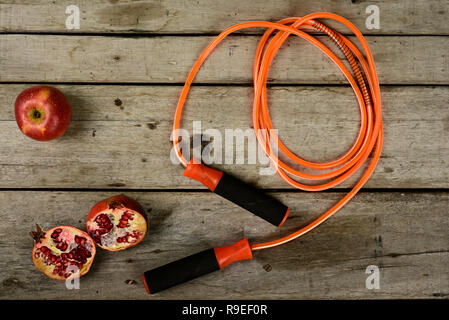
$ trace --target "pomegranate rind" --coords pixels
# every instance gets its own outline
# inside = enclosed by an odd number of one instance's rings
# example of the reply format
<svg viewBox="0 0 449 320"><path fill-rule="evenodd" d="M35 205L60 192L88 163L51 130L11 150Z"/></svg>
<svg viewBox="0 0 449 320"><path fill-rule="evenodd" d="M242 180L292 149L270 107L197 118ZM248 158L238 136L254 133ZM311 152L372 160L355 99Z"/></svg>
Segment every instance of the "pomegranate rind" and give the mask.
<svg viewBox="0 0 449 320"><path fill-rule="evenodd" d="M93 235L91 237L98 247L110 251L118 251L130 248L140 243L145 237L148 227L147 217L144 210L140 204L134 200L124 195L118 195L102 200L93 206L88 215L86 227L88 233ZM139 232L138 238L134 242L118 243L116 240L113 245L105 245L99 242L93 234L95 230L100 229L95 219L99 216L103 214L107 215L111 219L112 217L114 221L112 222L113 228L107 233L112 232L111 236L116 234L118 230L118 223L119 219L123 214L125 212L129 212L133 214L133 219L129 221L130 225L129 227L119 231L126 233L129 230L133 229Z"/></svg>
<svg viewBox="0 0 449 320"><path fill-rule="evenodd" d="M82 267L79 271L79 277L83 276L88 273L91 267L95 257L96 253L96 248L95 243L91 237L85 232L81 230L74 227L68 226L57 226L45 231L45 236L35 243L32 250L32 260L37 269L39 270L47 276L53 279L61 281L65 281L68 279L66 277L62 277L57 274L53 274L54 266L46 264L42 258L36 258L35 253L43 246L49 247L51 249L52 253L60 255L68 251L62 251L57 248L53 242L51 236L53 232L57 229L62 229L64 234L64 240L72 242L76 235L86 238L89 243L89 247L91 255L91 257L86 259L87 261Z"/></svg>

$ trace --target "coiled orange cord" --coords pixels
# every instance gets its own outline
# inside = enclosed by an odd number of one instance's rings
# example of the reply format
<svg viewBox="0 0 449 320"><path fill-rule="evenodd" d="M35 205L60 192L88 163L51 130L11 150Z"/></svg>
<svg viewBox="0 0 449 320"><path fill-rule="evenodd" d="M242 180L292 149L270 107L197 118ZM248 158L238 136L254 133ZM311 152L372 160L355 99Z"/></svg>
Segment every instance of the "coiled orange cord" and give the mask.
<svg viewBox="0 0 449 320"><path fill-rule="evenodd" d="M296 17L284 19L276 23L260 21L246 22L230 27L217 36L202 53L193 66L188 76L180 96L175 114L173 129L173 144L178 158L183 165L187 167L188 162L182 155L179 145L179 138L178 131L180 124L182 110L192 83L200 67L218 44L227 36L233 32L244 28L263 27L267 29L260 41L256 51L253 75L254 83L253 123L257 139L264 150L269 157L279 176L292 186L306 191L319 191L331 188L345 181L363 165L373 150L374 152L371 161L361 177L350 192L317 219L293 233L273 241L251 245L251 250L258 250L277 246L295 239L311 230L326 220L346 204L362 187L367 181L373 172L380 157L383 139L383 133L381 111L381 98L378 78L372 55L365 39L361 33L351 22L340 16L330 13L314 13L301 17ZM310 42L327 55L339 68L349 82L356 96L360 110L361 123L357 137L351 148L342 156L336 160L324 163L317 163L306 161L289 150L274 133L268 109L266 85L267 77L270 65L278 50L290 34L296 35ZM350 65L356 79L337 56L320 41L302 30L316 30L327 34L344 54ZM350 40L316 20L324 18L337 21L343 24L351 30L360 42L366 58ZM308 168L320 170L333 169L329 172L318 174L309 174L296 170L278 158L274 150L280 150L287 157L296 164ZM324 180L329 179L329 181L318 185L308 185L299 182L291 177L296 177L308 180ZM274 31L278 32L269 40Z"/></svg>

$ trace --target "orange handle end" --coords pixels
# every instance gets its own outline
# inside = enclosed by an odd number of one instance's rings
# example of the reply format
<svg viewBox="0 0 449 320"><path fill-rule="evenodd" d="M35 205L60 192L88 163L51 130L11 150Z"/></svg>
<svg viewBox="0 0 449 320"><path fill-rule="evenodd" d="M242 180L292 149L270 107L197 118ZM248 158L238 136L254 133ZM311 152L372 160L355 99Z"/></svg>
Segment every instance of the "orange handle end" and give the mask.
<svg viewBox="0 0 449 320"><path fill-rule="evenodd" d="M209 167L192 158L192 159L185 169L183 176L189 177L202 183L212 191L214 191L223 175L223 172Z"/></svg>
<svg viewBox="0 0 449 320"><path fill-rule="evenodd" d="M145 276L145 274L142 274L142 278L144 285L145 288L148 294L152 294L151 293L148 286Z"/></svg>
<svg viewBox="0 0 449 320"><path fill-rule="evenodd" d="M221 269L234 262L241 260L253 259L252 251L247 238L245 238L231 245L227 246L220 247L214 248L215 255L220 269Z"/></svg>

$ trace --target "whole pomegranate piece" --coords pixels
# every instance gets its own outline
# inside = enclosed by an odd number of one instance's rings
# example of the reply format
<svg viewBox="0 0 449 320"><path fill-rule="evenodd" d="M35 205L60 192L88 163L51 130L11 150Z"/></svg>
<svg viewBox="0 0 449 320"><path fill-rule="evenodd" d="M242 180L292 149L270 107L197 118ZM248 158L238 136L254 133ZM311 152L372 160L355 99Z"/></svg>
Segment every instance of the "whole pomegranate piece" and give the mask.
<svg viewBox="0 0 449 320"><path fill-rule="evenodd" d="M32 252L32 259L36 267L43 273L51 278L59 280L65 280L73 274L79 272L79 276L85 275L90 269L96 253L95 243L87 233L76 228L68 226L58 226L44 231L37 225L37 231L29 233L34 240L34 244Z"/></svg>
<svg viewBox="0 0 449 320"><path fill-rule="evenodd" d="M123 195L117 195L98 202L91 210L87 219L87 230L89 234L98 246L106 250L115 251L126 249L136 245L142 241L147 231L147 219L143 208L135 201Z"/></svg>
<svg viewBox="0 0 449 320"><path fill-rule="evenodd" d="M15 115L17 123L21 131L30 138L40 141L48 141L59 137L65 132L69 125L72 111L69 102L62 92L55 88L50 86L35 86L22 91L17 98L15 104Z"/></svg>

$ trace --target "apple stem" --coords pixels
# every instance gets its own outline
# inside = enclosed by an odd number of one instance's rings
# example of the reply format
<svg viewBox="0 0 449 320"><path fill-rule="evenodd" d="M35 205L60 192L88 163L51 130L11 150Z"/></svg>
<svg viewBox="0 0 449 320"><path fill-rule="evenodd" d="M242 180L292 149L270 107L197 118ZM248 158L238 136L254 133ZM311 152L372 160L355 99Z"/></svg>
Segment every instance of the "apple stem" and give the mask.
<svg viewBox="0 0 449 320"><path fill-rule="evenodd" d="M39 119L41 116L41 114L36 108L33 113L33 116L35 119Z"/></svg>

